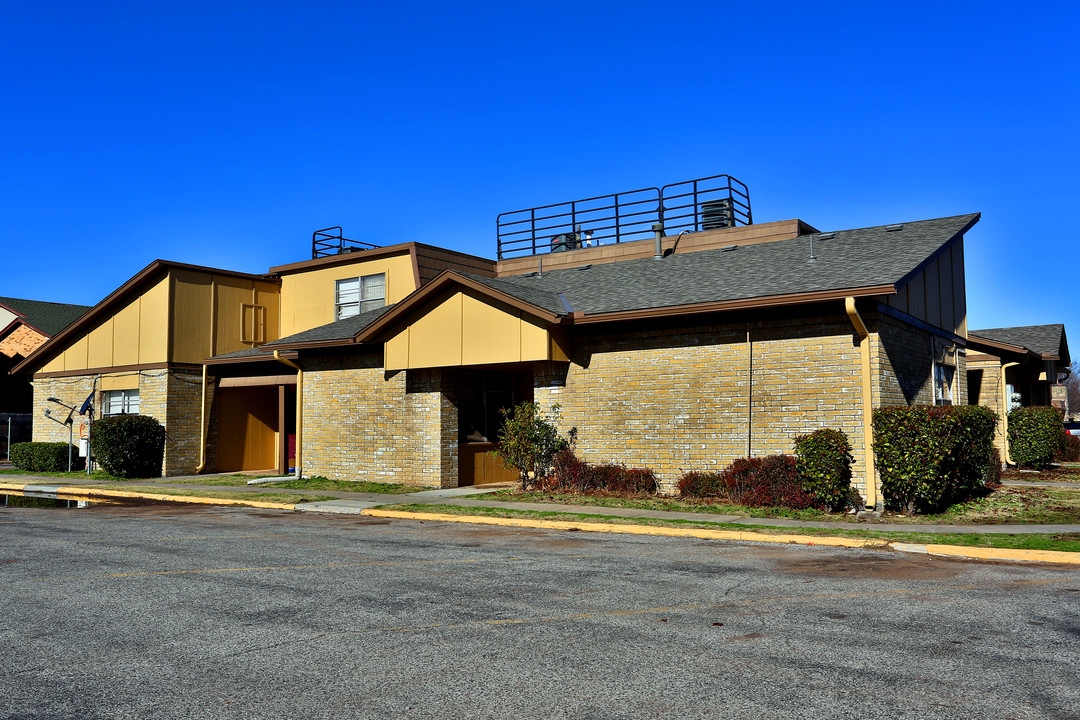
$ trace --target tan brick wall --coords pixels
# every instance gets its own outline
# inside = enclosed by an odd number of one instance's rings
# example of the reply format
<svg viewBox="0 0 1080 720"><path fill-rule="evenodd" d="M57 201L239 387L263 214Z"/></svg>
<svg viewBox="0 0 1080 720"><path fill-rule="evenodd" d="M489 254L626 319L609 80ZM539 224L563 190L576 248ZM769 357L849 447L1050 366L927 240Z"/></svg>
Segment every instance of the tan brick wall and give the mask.
<svg viewBox="0 0 1080 720"><path fill-rule="evenodd" d="M336 479L392 482L429 487L452 487L457 485L457 410L444 386L440 370L383 372L381 347L352 355L304 357L300 363L304 370L302 453L302 471L305 476L320 475Z"/></svg>
<svg viewBox="0 0 1080 720"><path fill-rule="evenodd" d="M198 463L201 375L162 369L143 371L139 374L140 414L156 418L166 428L166 443L163 475L192 474ZM47 397L56 397L70 404L81 403L93 388L96 375L61 378L39 378L34 380L34 440L51 441L67 441L67 429L43 416L44 407L52 407L54 416L66 417L66 409L63 414L57 412L58 406L47 401ZM76 437L87 418L76 415L75 431ZM95 399L95 411L99 414L103 405L101 390Z"/></svg>
<svg viewBox="0 0 1080 720"><path fill-rule="evenodd" d="M998 450L1003 462L1007 456L1006 451L1005 426L1004 418L1007 413L1003 401L1003 390L1001 380L1001 362L997 360L970 361L967 365L967 370L970 375L969 381L973 384L969 390L970 400L976 404L990 408L998 415L998 423L996 428L994 445Z"/></svg>
<svg viewBox="0 0 1080 720"><path fill-rule="evenodd" d="M933 356L932 352L934 333L912 326L886 315L878 314L871 338L871 362L874 379L873 394L874 407L902 406L919 404L934 405L934 391L932 374ZM966 404L967 398L966 357L962 352L957 352L953 391L954 404Z"/></svg>
<svg viewBox="0 0 1080 720"><path fill-rule="evenodd" d="M760 321L734 329L729 325L674 329L657 329L609 334L576 335L573 362L560 373L557 365L547 365L536 377L535 399L543 406L561 405L562 430L578 427L578 454L588 462L611 462L654 468L669 492L682 472L697 469L720 469L740 457L792 452L794 437L825 426L844 430L856 448L856 485L865 492L865 474L862 461L860 358L851 324L843 315L828 318Z"/></svg>

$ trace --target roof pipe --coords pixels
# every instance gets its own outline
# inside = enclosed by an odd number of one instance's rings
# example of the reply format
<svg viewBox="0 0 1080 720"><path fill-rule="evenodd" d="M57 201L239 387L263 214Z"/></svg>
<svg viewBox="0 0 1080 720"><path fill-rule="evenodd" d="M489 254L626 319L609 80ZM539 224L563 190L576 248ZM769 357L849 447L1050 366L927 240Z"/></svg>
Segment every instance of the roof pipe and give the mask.
<svg viewBox="0 0 1080 720"><path fill-rule="evenodd" d="M876 510L881 501L878 493L873 442L872 414L873 410L869 332L868 328L856 309L855 298L850 296L845 298L845 310L858 335L861 359L862 408L862 425L866 471L866 508Z"/></svg>
<svg viewBox="0 0 1080 720"><path fill-rule="evenodd" d="M303 370L299 365L291 361L280 356L280 350L274 350L273 355L274 359L292 368L296 369L297 373L296 423L295 474L297 478L302 478L302 418L303 396ZM283 429L281 434L284 443L284 434Z"/></svg>
<svg viewBox="0 0 1080 720"><path fill-rule="evenodd" d="M655 245L655 249L654 260L659 260L663 259L663 254L662 239L664 235L664 225L661 223L653 223L652 228L654 233Z"/></svg>
<svg viewBox="0 0 1080 720"><path fill-rule="evenodd" d="M1004 459L1007 465L1016 466L1015 462L1011 457L1010 447L1008 433L1008 420L1010 399L1008 395L1008 387L1006 381L1006 369L1013 366L1022 364L1018 362L1008 362L1001 365L1001 390L1003 403L1002 404L1002 422L1003 444L1005 452Z"/></svg>

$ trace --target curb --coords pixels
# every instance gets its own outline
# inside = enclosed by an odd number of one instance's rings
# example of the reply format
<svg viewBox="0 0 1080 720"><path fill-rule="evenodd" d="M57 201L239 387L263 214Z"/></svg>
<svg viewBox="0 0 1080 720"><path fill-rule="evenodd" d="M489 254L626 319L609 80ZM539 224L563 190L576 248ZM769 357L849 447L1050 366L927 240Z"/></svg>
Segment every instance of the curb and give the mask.
<svg viewBox="0 0 1080 720"><path fill-rule="evenodd" d="M736 541L842 547L862 549L885 550L983 560L1002 560L1067 564L1080 564L1080 552L990 548L933 544L928 545L853 538L783 534L766 534L749 531L738 531L680 528L571 521L536 520L520 518L503 518L435 513L365 509L360 513L366 516L515 527L677 537Z"/></svg>
<svg viewBox="0 0 1080 720"><path fill-rule="evenodd" d="M174 495L93 488L76 486L56 486L49 491L68 499L91 500L95 498L113 498L138 499L195 504L201 504L250 507L265 509L295 510L295 504L263 501ZM19 485L0 483L0 491L20 492L42 487L38 485L26 484Z"/></svg>

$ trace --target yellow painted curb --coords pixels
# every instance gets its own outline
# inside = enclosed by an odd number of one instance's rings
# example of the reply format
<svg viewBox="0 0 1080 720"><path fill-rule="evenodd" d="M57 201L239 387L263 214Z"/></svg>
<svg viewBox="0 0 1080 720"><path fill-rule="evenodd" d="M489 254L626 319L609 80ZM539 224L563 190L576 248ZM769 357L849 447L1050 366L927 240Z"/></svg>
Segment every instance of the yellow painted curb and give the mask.
<svg viewBox="0 0 1080 720"><path fill-rule="evenodd" d="M296 504L262 501L162 494L70 486L57 489L57 495L72 495L76 494L89 496L140 499L201 504L237 506L243 506L267 509L294 510Z"/></svg>
<svg viewBox="0 0 1080 720"><path fill-rule="evenodd" d="M882 549L888 547L885 541L825 536L820 537L785 534L766 534L744 531L715 530L694 528L675 528L656 526L615 524L611 523L543 520L459 515L436 513L378 510L373 508L363 510L360 514L379 517L454 522L515 527L524 527L544 529L575 530L629 534L744 541Z"/></svg>
<svg viewBox="0 0 1080 720"><path fill-rule="evenodd" d="M1080 553L1074 552L977 547L931 544L927 545L852 538L785 534L768 534L749 531L736 531L568 521L538 520L519 518L503 518L435 513L380 510L375 508L362 510L361 515L392 518L452 522L513 527L600 532L772 543L828 546L883 550L890 549L901 551L973 559L1080 564Z"/></svg>

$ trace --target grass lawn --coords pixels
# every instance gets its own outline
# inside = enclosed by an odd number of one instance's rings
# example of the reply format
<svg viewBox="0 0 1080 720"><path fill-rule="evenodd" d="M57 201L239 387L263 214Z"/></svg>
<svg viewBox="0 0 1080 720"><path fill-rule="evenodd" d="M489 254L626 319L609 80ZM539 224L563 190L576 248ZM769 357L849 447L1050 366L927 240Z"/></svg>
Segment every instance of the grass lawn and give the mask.
<svg viewBox="0 0 1080 720"><path fill-rule="evenodd" d="M1023 471L1011 468L1002 474L1002 481L1009 482L1031 482L1080 483L1080 464L1071 463L1060 465L1051 469L1040 471Z"/></svg>
<svg viewBox="0 0 1080 720"><path fill-rule="evenodd" d="M281 489L390 494L407 494L426 489L407 485L361 481L350 481L336 480L315 476L315 477L263 484L257 487ZM175 484L213 485L245 485L252 476L238 475L227 477L189 477L181 479L162 479Z"/></svg>
<svg viewBox="0 0 1080 720"><path fill-rule="evenodd" d="M855 526L850 529L788 528L717 522L651 519L596 515L589 515L556 511L529 511L506 508L489 508L420 504L394 504L379 507L384 510L389 510L528 519L710 529L751 531L764 534L793 534L811 536L847 537L903 543L956 545L972 547L1002 548L1080 552L1080 533L1060 534L1020 534L932 533L913 531L876 531Z"/></svg>
<svg viewBox="0 0 1080 720"><path fill-rule="evenodd" d="M1065 468L1032 475L1031 482L1063 482L1049 479L1064 477L1063 472L1075 473L1077 488L1003 486L987 492L986 496L955 505L942 512L909 516L890 511L882 513L881 522L909 524L915 526L922 524L1067 524L1080 523L1080 468ZM865 525L853 515L845 513L829 513L818 510L792 510L784 508L753 508L714 501L646 496L621 496L614 494L577 494L505 490L484 497L488 500L515 502L538 502L556 505L581 505L704 513L759 518L786 518L800 520L842 522Z"/></svg>

